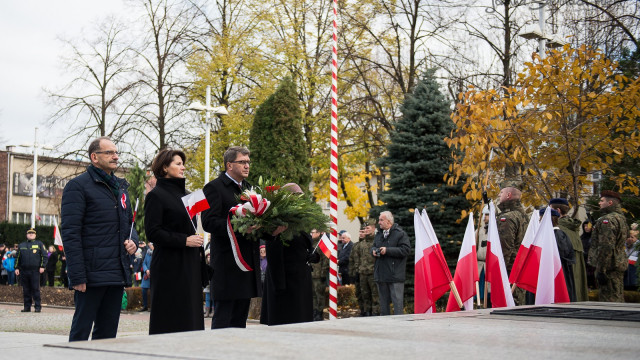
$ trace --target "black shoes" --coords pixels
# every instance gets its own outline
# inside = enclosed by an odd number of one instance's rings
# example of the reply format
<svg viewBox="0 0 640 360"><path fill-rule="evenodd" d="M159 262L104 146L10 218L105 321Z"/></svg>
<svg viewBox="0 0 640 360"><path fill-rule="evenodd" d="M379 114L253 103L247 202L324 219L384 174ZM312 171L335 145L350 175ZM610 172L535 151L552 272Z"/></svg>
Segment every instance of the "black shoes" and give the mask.
<svg viewBox="0 0 640 360"><path fill-rule="evenodd" d="M148 311L148 307L144 307L139 310L137 311L140 312Z"/></svg>
<svg viewBox="0 0 640 360"><path fill-rule="evenodd" d="M21 312L31 312L31 310L29 309L25 309L21 310Z"/></svg>
<svg viewBox="0 0 640 360"><path fill-rule="evenodd" d="M41 309L35 309L36 314L37 313L40 313L41 311Z"/></svg>

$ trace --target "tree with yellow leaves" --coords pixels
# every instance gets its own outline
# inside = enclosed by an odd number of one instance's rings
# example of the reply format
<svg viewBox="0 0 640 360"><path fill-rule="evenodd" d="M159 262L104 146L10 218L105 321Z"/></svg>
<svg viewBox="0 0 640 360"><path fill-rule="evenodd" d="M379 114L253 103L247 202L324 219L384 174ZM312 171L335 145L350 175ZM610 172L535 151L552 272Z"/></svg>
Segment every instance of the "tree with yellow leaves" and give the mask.
<svg viewBox="0 0 640 360"><path fill-rule="evenodd" d="M455 156L448 175L448 183L455 183L463 175L467 176L464 186L468 200L480 200L483 188L495 188L498 173L486 183L484 174L491 170L518 169L525 187L523 199L525 203L538 205L557 195L567 196L575 209L582 204L587 187L591 184L590 175L598 172L607 173L612 170L612 164L620 162L625 155L635 158L639 156L640 137L636 120L640 114L640 81L628 79L618 71L617 63L605 57L602 52L588 47L572 48L568 46L552 52L545 58L535 55L533 61L525 64L525 71L518 74L515 85L502 91L495 89L481 91L474 89L459 95L459 103L451 117L458 127L446 141L451 148L463 153ZM613 176L620 191L638 194L638 178L619 173Z"/></svg>

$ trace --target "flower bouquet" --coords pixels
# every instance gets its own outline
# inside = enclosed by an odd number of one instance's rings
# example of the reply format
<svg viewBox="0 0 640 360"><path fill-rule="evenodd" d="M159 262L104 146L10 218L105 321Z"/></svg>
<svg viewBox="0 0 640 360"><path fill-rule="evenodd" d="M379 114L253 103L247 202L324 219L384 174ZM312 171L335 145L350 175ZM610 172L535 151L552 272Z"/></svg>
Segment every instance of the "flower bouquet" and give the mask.
<svg viewBox="0 0 640 360"><path fill-rule="evenodd" d="M278 226L287 226L286 230L279 235L284 244L289 241L300 232L310 232L313 228L322 231L327 231L328 216L323 213L321 207L310 199L309 195L295 193L286 188L260 178L257 186L240 194L238 200L241 202L230 210L232 217L231 221L234 231L238 232L253 240L268 239Z"/></svg>

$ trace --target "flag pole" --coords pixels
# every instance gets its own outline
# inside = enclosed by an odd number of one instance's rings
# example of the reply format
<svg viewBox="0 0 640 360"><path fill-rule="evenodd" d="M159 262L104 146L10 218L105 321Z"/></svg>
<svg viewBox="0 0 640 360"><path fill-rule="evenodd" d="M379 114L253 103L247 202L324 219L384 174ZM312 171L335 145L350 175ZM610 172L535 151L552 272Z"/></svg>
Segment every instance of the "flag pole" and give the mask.
<svg viewBox="0 0 640 360"><path fill-rule="evenodd" d="M188 216L196 234L198 233L197 229L192 219L188 209L185 206L185 210L187 214L187 216Z"/></svg>
<svg viewBox="0 0 640 360"><path fill-rule="evenodd" d="M480 230L480 226L482 226L483 208L484 210L485 202L488 205L490 201L488 199L488 195L486 190L488 183L489 178L491 171L491 162L493 155L493 149L492 147L489 153L489 157L487 167L487 172L485 176L484 183L484 188L482 196L481 208L479 216L478 227L476 234L476 243L478 243ZM487 275L486 258L485 254L485 264L484 269L485 273L484 296L483 307L486 308L487 306L488 286ZM479 282L476 282L477 291L478 297L478 306L480 306L479 287Z"/></svg>
<svg viewBox="0 0 640 360"><path fill-rule="evenodd" d="M437 258L438 256L439 263L444 272L447 276L451 290L453 294L460 309L462 309L464 306L452 277L444 259L443 254L439 251L435 251ZM424 220L422 216L419 216L423 224L425 229L429 228L428 227Z"/></svg>
<svg viewBox="0 0 640 360"><path fill-rule="evenodd" d="M131 239L134 226L139 202L139 198L136 198L136 203L134 211L134 213L131 226L129 237L129 239Z"/></svg>
<svg viewBox="0 0 640 360"><path fill-rule="evenodd" d="M329 316L330 320L337 319L337 286L338 280L337 275L337 215L338 193L338 128L337 105L337 32L338 10L337 0L333 0L333 22L332 45L331 72L332 72L331 91L331 123L330 166L330 208L331 228L330 239L332 246L330 261L330 271L329 280L330 284L329 293Z"/></svg>

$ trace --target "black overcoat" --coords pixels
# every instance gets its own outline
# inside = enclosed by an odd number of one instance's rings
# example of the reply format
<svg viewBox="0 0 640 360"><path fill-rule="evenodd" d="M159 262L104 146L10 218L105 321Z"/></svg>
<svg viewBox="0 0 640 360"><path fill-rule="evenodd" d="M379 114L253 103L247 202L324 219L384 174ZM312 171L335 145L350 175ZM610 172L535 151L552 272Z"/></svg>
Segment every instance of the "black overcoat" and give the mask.
<svg viewBox="0 0 640 360"><path fill-rule="evenodd" d="M241 193L240 187L223 172L220 176L207 184L203 190L211 209L202 212L202 219L204 230L211 233L211 265L213 269L211 288L213 299L222 301L244 299L262 296L259 261L259 242L247 239L239 233L235 233L239 249L245 261L252 271L243 271L236 265L227 231L227 219L231 208L239 203L235 196ZM246 181L243 181L243 189L249 186Z"/></svg>
<svg viewBox="0 0 640 360"><path fill-rule="evenodd" d="M154 334L198 330L204 330L204 318L202 309L201 248L186 247L186 238L195 233L194 226L180 198L185 195L185 179L171 178L158 178L156 187L147 194L145 202L145 229L148 241L155 243L150 269L151 312L150 317L149 333Z"/></svg>
<svg viewBox="0 0 640 360"><path fill-rule="evenodd" d="M267 269L265 278L260 321L262 324L275 325L313 321L313 299L311 269L307 262L312 251L312 239L307 233L301 233L285 245L277 238L266 240Z"/></svg>

